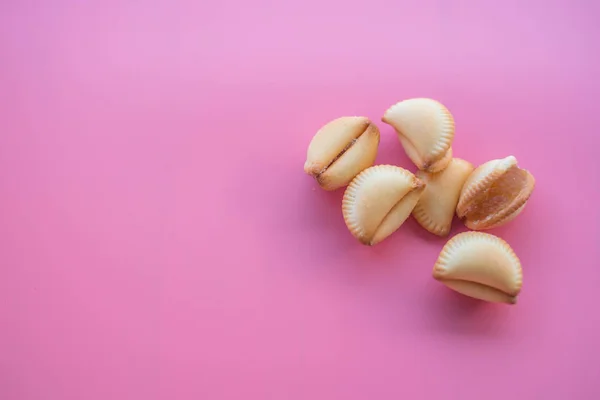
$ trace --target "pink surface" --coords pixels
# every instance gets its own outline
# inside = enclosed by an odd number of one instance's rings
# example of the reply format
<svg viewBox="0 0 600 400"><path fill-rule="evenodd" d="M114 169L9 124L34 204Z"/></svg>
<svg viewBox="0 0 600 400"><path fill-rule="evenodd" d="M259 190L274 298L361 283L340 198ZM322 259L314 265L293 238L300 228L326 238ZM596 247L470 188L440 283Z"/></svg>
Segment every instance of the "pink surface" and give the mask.
<svg viewBox="0 0 600 400"><path fill-rule="evenodd" d="M599 399L600 393L598 288L600 283L598 153L600 142L598 1L293 1L12 1L0 4L0 399L216 399ZM302 170L307 145L315 130L339 115L361 114L378 121L390 103L413 96L431 96L446 103L458 121L454 153L475 163L512 154L537 177L537 188L524 213L510 225L492 231L511 243L524 265L524 287L517 306L486 305L455 294L431 279L431 268L444 242L426 233L412 219L379 247L360 246L347 231L339 209L342 192L324 193ZM413 170L390 127L378 122L383 134L377 163L395 163ZM465 229L456 222L452 235Z"/></svg>

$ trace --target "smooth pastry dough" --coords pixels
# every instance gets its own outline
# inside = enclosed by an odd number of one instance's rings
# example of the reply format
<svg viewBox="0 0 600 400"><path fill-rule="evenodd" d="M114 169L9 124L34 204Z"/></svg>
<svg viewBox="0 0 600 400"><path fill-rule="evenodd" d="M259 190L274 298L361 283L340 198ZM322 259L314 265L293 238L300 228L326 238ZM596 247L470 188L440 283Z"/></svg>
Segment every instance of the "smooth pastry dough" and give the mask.
<svg viewBox="0 0 600 400"><path fill-rule="evenodd" d="M446 236L450 231L456 208L463 185L473 170L473 165L467 161L455 157L444 170L436 173L430 173L423 171L417 171L416 176L421 180L426 183L426 188L414 209L412 214L420 225L433 234L440 236Z"/></svg>
<svg viewBox="0 0 600 400"><path fill-rule="evenodd" d="M409 171L400 167L389 165L377 165L366 169L354 178L347 188L344 194L342 208L344 220L350 232L362 243L366 245L374 245L382 241L398 229L410 215L426 185Z"/></svg>
<svg viewBox="0 0 600 400"><path fill-rule="evenodd" d="M531 173L517 166L517 160L513 155L502 159L491 160L477 167L467 179L463 187L456 210L458 217L462 219L467 227L474 230L485 230L501 226L512 220L522 212L535 187L535 179Z"/></svg>
<svg viewBox="0 0 600 400"><path fill-rule="evenodd" d="M390 107L384 114L382 121L390 125L394 128L407 155L418 168L430 172L436 172L444 169L452 159L451 146L454 138L455 126L454 118L448 109L438 101L427 98L415 98L401 101Z"/></svg>
<svg viewBox="0 0 600 400"><path fill-rule="evenodd" d="M306 161L304 167L304 171L315 178L320 186L326 190L334 190L347 185L356 175L373 164L375 160L380 140L379 128L366 117L341 117L331 121L318 130L308 146Z"/></svg>
<svg viewBox="0 0 600 400"><path fill-rule="evenodd" d="M433 269L433 277L450 288L462 294L485 301L515 304L522 287L523 274L520 261L509 245L503 240L496 236L481 232L466 232L454 236L443 248Z"/></svg>

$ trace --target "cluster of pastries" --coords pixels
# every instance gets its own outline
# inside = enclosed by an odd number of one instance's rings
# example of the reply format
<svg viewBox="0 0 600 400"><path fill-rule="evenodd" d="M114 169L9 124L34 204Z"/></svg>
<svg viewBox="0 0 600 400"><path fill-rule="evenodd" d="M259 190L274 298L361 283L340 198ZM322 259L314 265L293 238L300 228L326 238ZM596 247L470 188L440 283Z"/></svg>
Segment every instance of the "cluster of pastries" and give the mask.
<svg viewBox="0 0 600 400"><path fill-rule="evenodd" d="M382 121L394 128L407 156L417 167L416 173L396 165L374 165L380 142L380 130L368 117L346 116L332 120L317 131L308 147L304 171L314 177L323 190L334 190L346 187L342 203L342 214L349 231L360 243L373 246L389 237L412 215L422 227L433 234L444 237L449 234L455 213L472 231L481 231L501 226L516 218L523 210L534 189L535 181L531 173L519 167L515 156L491 160L475 168L469 161L454 157L452 146L455 134L455 120L447 107L435 100L427 98L414 98L397 102L384 113ZM433 277L452 289L465 295L492 302L515 303L522 286L522 271L519 259L505 241L491 234L482 232L466 232L454 236L443 248L433 269Z"/></svg>

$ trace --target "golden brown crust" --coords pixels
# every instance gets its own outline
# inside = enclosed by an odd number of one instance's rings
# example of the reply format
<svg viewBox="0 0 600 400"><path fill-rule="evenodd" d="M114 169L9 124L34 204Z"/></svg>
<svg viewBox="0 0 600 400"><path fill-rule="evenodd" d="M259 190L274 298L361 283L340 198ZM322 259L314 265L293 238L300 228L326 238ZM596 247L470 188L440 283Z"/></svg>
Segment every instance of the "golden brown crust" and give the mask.
<svg viewBox="0 0 600 400"><path fill-rule="evenodd" d="M485 230L495 228L503 225L515 219L524 209L527 202L531 196L535 186L535 178L527 171L521 170L526 173L526 183L516 198L511 202L509 206L498 211L493 217L483 222L477 221L470 221L465 218L465 225L471 229L476 230Z"/></svg>
<svg viewBox="0 0 600 400"><path fill-rule="evenodd" d="M535 180L532 174L525 170L518 167L516 158L512 155L503 159L498 159L489 161L476 168L464 184L456 210L456 214L461 218L467 227L474 230L488 230L506 224L522 212L535 187ZM506 196L513 196L509 202L505 201L495 205L482 216L480 212L473 215L473 210L480 206L481 199L491 193L490 188L497 186L498 182L510 181L518 177L518 194L506 193Z"/></svg>
<svg viewBox="0 0 600 400"><path fill-rule="evenodd" d="M457 214L460 218L464 217L472 201L480 192L485 190L491 186L494 181L495 181L512 167L518 164L515 156L510 156L503 159L499 159L491 160L475 168L464 184L457 207Z"/></svg>

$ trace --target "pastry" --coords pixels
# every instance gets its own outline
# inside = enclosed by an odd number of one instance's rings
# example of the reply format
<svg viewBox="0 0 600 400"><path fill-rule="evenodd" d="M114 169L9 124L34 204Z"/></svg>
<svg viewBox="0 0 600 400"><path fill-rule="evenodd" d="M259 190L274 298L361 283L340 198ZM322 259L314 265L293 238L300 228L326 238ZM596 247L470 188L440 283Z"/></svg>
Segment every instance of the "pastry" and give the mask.
<svg viewBox="0 0 600 400"><path fill-rule="evenodd" d="M443 248L433 269L433 277L450 288L462 294L485 301L515 304L522 287L522 270L520 261L511 248L505 241L496 236L481 232L464 232L453 237Z"/></svg>
<svg viewBox="0 0 600 400"><path fill-rule="evenodd" d="M356 175L373 164L375 160L380 140L379 128L366 117L341 117L331 121L318 130L312 139L308 147L304 171L315 178L321 188L330 191L346 186Z"/></svg>
<svg viewBox="0 0 600 400"><path fill-rule="evenodd" d="M465 225L472 230L484 230L501 226L512 220L522 212L535 187L535 179L531 173L517 166L517 160L513 155L508 157L489 161L476 168L467 179L462 189L456 211L459 218L464 221Z"/></svg>
<svg viewBox="0 0 600 400"><path fill-rule="evenodd" d="M425 98L414 98L401 101L390 107L384 114L382 121L390 125L394 128L407 155L418 168L430 172L437 172L443 170L449 163L452 158L451 147L454 137L455 125L453 116L445 106L436 100Z"/></svg>
<svg viewBox="0 0 600 400"><path fill-rule="evenodd" d="M378 165L366 169L356 176L347 188L344 194L342 207L344 220L350 232L362 243L366 245L374 245L382 241L398 229L410 215L426 185L409 171L400 167L388 165Z"/></svg>
<svg viewBox="0 0 600 400"><path fill-rule="evenodd" d="M423 171L417 171L416 176L421 180L426 183L426 187L412 213L419 224L428 231L439 236L446 236L450 231L456 208L463 185L474 168L472 164L462 159L454 158L444 170L436 173L430 173Z"/></svg>

